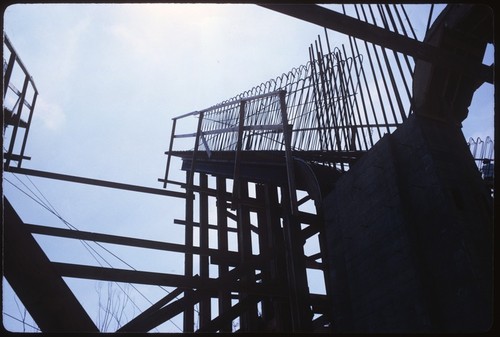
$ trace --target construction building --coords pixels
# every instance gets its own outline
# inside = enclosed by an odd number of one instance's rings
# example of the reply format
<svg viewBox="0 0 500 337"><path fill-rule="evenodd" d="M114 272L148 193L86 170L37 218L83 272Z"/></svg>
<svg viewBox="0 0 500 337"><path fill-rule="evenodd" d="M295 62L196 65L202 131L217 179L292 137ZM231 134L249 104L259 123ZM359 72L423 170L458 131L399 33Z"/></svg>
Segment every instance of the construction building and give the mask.
<svg viewBox="0 0 500 337"><path fill-rule="evenodd" d="M184 199L185 217L174 222L184 227L185 243L181 245L166 242L24 224L6 197L3 204L4 276L43 332L99 331L62 279L66 277L169 286L176 289L122 326L117 332L147 332L175 316L183 314L183 332L194 332L194 317L200 317L197 332L235 332L232 322L239 319L238 332L280 332L433 333L488 332L493 323L493 169L482 168L495 162L490 138L477 154L478 141L467 141L460 129L476 89L484 83L493 83L493 67L482 63L487 44L493 43L493 11L487 6L472 4L449 4L428 27L424 41L417 41L402 5L351 5L352 14L336 12L317 5L264 5L264 7L325 27L325 35L309 46L310 59L304 65L211 107L174 117L166 161L166 170L157 189L24 168L26 144L38 94L35 84L5 34L4 47L10 56L4 62L4 94L18 97L15 107L4 107L4 129L10 128L10 139L4 139L3 170L9 172ZM184 254L184 275L179 275L51 262L31 235L38 234L177 252ZM321 294L311 293L308 281L310 271L322 277L326 290ZM181 181L170 179L173 159L181 158L185 179ZM21 90L12 90L10 78L16 66L25 74ZM334 46L326 29L347 35L349 45ZM209 235L217 237L217 249L209 246ZM306 252L304 245L312 242L317 251ZM379 23L372 15L378 11Z"/></svg>

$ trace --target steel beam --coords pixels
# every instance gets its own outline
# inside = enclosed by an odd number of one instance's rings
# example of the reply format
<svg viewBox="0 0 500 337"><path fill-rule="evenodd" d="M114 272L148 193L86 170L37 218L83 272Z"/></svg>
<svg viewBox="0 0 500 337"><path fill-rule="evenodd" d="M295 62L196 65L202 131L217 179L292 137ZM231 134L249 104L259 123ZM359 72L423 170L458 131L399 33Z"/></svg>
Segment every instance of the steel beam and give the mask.
<svg viewBox="0 0 500 337"><path fill-rule="evenodd" d="M52 179L99 186L137 192L183 198L187 197L185 193L152 188L148 187L101 180L76 176L43 171L23 168L8 167L6 170L8 172L29 175Z"/></svg>
<svg viewBox="0 0 500 337"><path fill-rule="evenodd" d="M252 252L251 227L250 211L248 206L238 201L248 199L249 194L248 187L248 182L242 179L233 180L233 187L237 185L238 194L236 207L238 219L237 223L238 229L238 252L240 256L239 263L253 271L251 272L253 273L245 275L240 278L241 285L245 288L251 286L255 280L254 265L251 263L253 259ZM258 317L256 305L250 305L240 316L240 331L252 331ZM245 291L239 293L239 302L245 301L250 295Z"/></svg>
<svg viewBox="0 0 500 337"><path fill-rule="evenodd" d="M238 133L237 140L235 155L234 160L233 179L232 204L232 209L236 209L238 203L240 199L240 172L241 150L243 138L243 131L245 115L245 108L246 102L241 100L239 111Z"/></svg>
<svg viewBox="0 0 500 337"><path fill-rule="evenodd" d="M196 254L203 256L212 256L223 255L216 249L207 248L192 246L194 247L188 247L185 245L142 239L91 232L43 226L42 225L24 224L25 228L33 234L38 234L84 240L109 243L114 244L143 248L174 252ZM237 252L232 254L237 257Z"/></svg>
<svg viewBox="0 0 500 337"><path fill-rule="evenodd" d="M185 215L186 223L184 237L185 235L184 243L186 247L193 248L193 242L194 200L194 194L191 188L186 188L187 193L185 201ZM194 310L193 306L187 306L183 313L183 332L194 332ZM186 253L184 256L184 277L189 278L193 277L193 253ZM189 170L186 174L186 182L189 187L193 187L194 172ZM192 290L187 289L185 293L186 297L192 296ZM193 163L195 158L196 148L193 152Z"/></svg>
<svg viewBox="0 0 500 337"><path fill-rule="evenodd" d="M171 303L160 309L151 313L147 318L139 321L136 321L132 324L127 324L118 330L117 332L146 332L169 320L182 312L187 307L191 307L200 301L200 297L205 295L205 291L196 290L185 294L183 298Z"/></svg>
<svg viewBox="0 0 500 337"><path fill-rule="evenodd" d="M42 332L98 332L97 328L81 305L37 243L23 225L22 221L6 198L4 198L3 245L4 264L3 269L4 275Z"/></svg>
<svg viewBox="0 0 500 337"><path fill-rule="evenodd" d="M469 60L447 51L374 25L325 8L318 5L310 4L261 4L260 6L342 33L390 49L406 54L418 59L442 66L447 68L465 70L477 78L485 82L493 83L494 77L493 67L486 66Z"/></svg>
<svg viewBox="0 0 500 337"><path fill-rule="evenodd" d="M290 253L286 249L283 230L281 226L281 218L282 208L279 199L277 185L265 184L267 185L261 185L256 188L257 197L265 204L265 225L263 225L267 231L267 253L275 258L269 260L269 279L279 283L286 292L290 286L287 276L286 255ZM292 323L290 298L289 297L284 301L272 301L273 317L275 324L276 331L288 332L292 332ZM267 277L264 273L263 277Z"/></svg>
<svg viewBox="0 0 500 337"><path fill-rule="evenodd" d="M228 215L233 213L228 212L227 209L229 207L228 202L230 196L227 190L226 179L218 176L216 178L216 193L217 201L216 205L217 209L216 211L217 219L217 247L220 252L224 253L228 253L228 234L229 230L228 223ZM219 316L223 315L231 309L231 293L221 287L218 292L218 308ZM220 278L230 272L228 263L220 263L218 266L218 272ZM231 322L224 324L219 324L219 332L232 332L232 327Z"/></svg>
<svg viewBox="0 0 500 337"><path fill-rule="evenodd" d="M243 291L250 294L278 297L282 297L287 296L280 285L273 285L253 284L243 287L239 282L216 279L210 279L200 280L199 277L152 272L90 266L55 262L52 263L58 273L65 277L121 282L130 283L176 287L187 290L197 289L210 291L219 289L222 287L233 292L239 292Z"/></svg>
<svg viewBox="0 0 500 337"><path fill-rule="evenodd" d="M145 326L149 323L156 312L180 295L184 292L181 288L176 288L154 304L150 307L142 312L123 326L116 331L119 332L129 332L133 331L144 332L145 330Z"/></svg>
<svg viewBox="0 0 500 337"><path fill-rule="evenodd" d="M303 248L304 242L301 236L300 223L292 213L292 204L289 198L289 194L282 190L281 195L283 207L283 219L284 223L283 227L285 240L284 240L287 253L286 259L287 263L287 272L289 287L289 295L291 306L293 332L304 332L311 331L312 312L310 310L308 303L309 288L308 287L304 252Z"/></svg>
<svg viewBox="0 0 500 337"><path fill-rule="evenodd" d="M209 219L209 198L207 194L201 193L199 199L199 217L200 221L199 234L199 245L201 249L208 250L209 248L209 229L208 225ZM200 320L200 325L206 324L211 319L211 299L206 297L206 296L200 300L199 308ZM199 256L199 275L201 280L208 280L210 276L209 267L210 262L208 256ZM199 174L199 184L202 189L208 189L208 178L206 174Z"/></svg>
<svg viewBox="0 0 500 337"><path fill-rule="evenodd" d="M171 155L168 155L167 158L166 168L165 172L164 179L158 179L158 180L163 182L163 188L165 188L167 187L169 170L170 168L171 159ZM170 139L169 150L168 152L171 152L173 148L173 143L175 134L176 124L177 119L173 119L173 123L171 131L171 135Z"/></svg>
<svg viewBox="0 0 500 337"><path fill-rule="evenodd" d="M174 219L174 224L181 225L187 225L187 222L184 220L178 219ZM208 224L208 227L209 229L218 230L218 225ZM228 227L227 230L229 232L237 232L237 230L236 228ZM193 221L192 226L196 227L200 227L201 226L200 222L194 222ZM229 214L233 215L230 213L229 213Z"/></svg>

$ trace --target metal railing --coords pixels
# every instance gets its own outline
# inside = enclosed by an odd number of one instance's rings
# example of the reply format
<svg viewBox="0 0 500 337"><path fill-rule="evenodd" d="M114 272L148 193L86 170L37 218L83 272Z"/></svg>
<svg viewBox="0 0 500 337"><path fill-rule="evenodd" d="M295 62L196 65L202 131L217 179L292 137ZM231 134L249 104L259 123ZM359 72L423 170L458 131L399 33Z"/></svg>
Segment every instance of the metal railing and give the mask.
<svg viewBox="0 0 500 337"><path fill-rule="evenodd" d="M280 90L274 92L228 101L206 109L189 113L173 118L173 123L169 149L167 156L167 163L164 184L166 188L172 153L178 151L193 151L191 166L195 165L197 152L204 151L210 159L213 151L229 151L235 153L235 167L238 167L240 151L290 151L290 138L285 99L286 91ZM194 126L190 117L195 117L197 126L195 132L184 133L178 129L186 130L186 126L179 127L182 122L187 123L188 130Z"/></svg>
<svg viewBox="0 0 500 337"><path fill-rule="evenodd" d="M414 62L407 56L349 36L346 43L331 49L329 39L325 28L325 40L317 39L309 48L309 62L240 94L204 111L204 119L198 124L193 121L186 123L185 117L191 116L197 118L201 116L199 111L174 118L173 130L169 152L180 151L206 150L209 156L214 151L233 151L237 143L238 113L240 101L249 99L242 141L242 151L279 151L284 149L283 134L267 126L280 124L278 109L272 99L272 95L260 100L253 100L253 98L284 90L287 119L291 129L291 151L315 153L309 160L344 171L349 169L353 159L367 151L385 135L396 130L412 112L412 95L411 90ZM353 6L358 20L381 25L386 29L402 30L406 36L413 30L410 24L401 19L402 14L398 7L377 6L378 14L369 8ZM179 141L181 137L193 139L198 129L202 132L198 144ZM180 121L188 126L183 135L175 134ZM171 146L175 137L175 147ZM335 159L333 153L340 154Z"/></svg>
<svg viewBox="0 0 500 337"><path fill-rule="evenodd" d="M11 166L13 162L17 162L17 167L21 168L22 160L31 158L24 155L28 136L35 106L38 95L38 91L34 82L31 76L17 54L13 46L4 32L3 88L4 142L4 167L7 168ZM20 91L18 87L22 88Z"/></svg>
<svg viewBox="0 0 500 337"><path fill-rule="evenodd" d="M478 169L481 173L483 179L488 180L493 180L494 176L494 142L488 135L484 141L478 136L475 140L471 137L469 138L468 145L475 162Z"/></svg>

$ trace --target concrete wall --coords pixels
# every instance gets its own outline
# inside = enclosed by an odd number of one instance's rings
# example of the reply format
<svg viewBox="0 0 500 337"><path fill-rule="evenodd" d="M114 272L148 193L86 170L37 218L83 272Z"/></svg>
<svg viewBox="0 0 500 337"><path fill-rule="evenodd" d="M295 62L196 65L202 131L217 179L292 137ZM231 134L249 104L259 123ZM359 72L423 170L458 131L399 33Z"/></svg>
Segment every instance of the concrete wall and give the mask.
<svg viewBox="0 0 500 337"><path fill-rule="evenodd" d="M393 135L387 135L359 160L353 168L339 179L334 190L324 199L323 208L325 220L329 262L331 267L329 274L332 297L333 330L341 332L476 332L489 330L492 320L492 236L493 214L492 200L481 179L460 129L451 125L419 117L412 116Z"/></svg>

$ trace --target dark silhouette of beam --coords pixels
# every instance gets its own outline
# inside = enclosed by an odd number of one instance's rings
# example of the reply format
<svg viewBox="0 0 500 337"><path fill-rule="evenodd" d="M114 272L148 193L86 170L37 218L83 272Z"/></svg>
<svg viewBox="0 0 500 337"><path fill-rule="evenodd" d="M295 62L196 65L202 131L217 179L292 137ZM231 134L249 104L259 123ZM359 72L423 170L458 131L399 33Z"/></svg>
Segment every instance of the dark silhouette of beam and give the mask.
<svg viewBox="0 0 500 337"><path fill-rule="evenodd" d="M6 198L4 198L3 244L4 262L4 275L11 286L26 308L42 332L98 332L97 328L81 305L32 236L26 229L22 221Z"/></svg>
<svg viewBox="0 0 500 337"><path fill-rule="evenodd" d="M153 272L100 267L54 262L52 264L55 268L62 276L80 278L142 284L170 286L188 290L192 289L209 290L216 290L224 287L229 290L237 292L245 291L250 294L255 294L267 296L284 297L286 289L277 285L252 284L244 287L238 282L232 281L222 281L218 279L211 279L201 280L197 277Z"/></svg>
<svg viewBox="0 0 500 337"><path fill-rule="evenodd" d="M154 304L149 308L144 311L126 324L117 330L117 332L130 332L134 331L139 332L143 332L147 329L151 330L153 328L164 322L160 321L158 322L157 314L159 310L184 292L181 288L176 288Z"/></svg>
<svg viewBox="0 0 500 337"><path fill-rule="evenodd" d="M135 247L159 250L182 253L189 253L198 254L204 256L215 256L219 255L236 256L238 255L234 252L230 252L223 254L216 249L195 247L188 247L182 244L169 243L165 242L128 237L120 236L76 230L43 226L41 225L25 224L24 227L30 232L34 234L38 234L75 239L109 243L114 244Z"/></svg>
<svg viewBox="0 0 500 337"><path fill-rule="evenodd" d="M185 198L185 193L147 187L114 182L89 178L56 173L36 170L23 168L7 167L5 171L22 174L41 177L78 183L94 185L111 188L126 190L145 193L167 196L182 198Z"/></svg>
<svg viewBox="0 0 500 337"><path fill-rule="evenodd" d="M409 55L417 59L422 60L448 68L456 68L462 70L468 70L468 72L484 82L493 83L494 75L493 67L490 67L470 61L450 52L388 30L328 9L315 4L261 4L260 6L342 33L378 45Z"/></svg>

